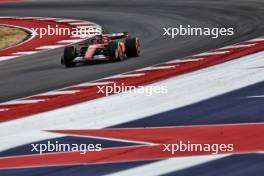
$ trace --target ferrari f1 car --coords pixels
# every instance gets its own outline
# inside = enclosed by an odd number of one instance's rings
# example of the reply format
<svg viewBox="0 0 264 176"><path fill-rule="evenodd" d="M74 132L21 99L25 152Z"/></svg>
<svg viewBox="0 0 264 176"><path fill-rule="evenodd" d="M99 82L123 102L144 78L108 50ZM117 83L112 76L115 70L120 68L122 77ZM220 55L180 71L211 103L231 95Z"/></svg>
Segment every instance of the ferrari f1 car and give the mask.
<svg viewBox="0 0 264 176"><path fill-rule="evenodd" d="M76 45L67 46L64 48L64 52L61 58L61 63L67 67L74 67L78 63L88 63L94 61L100 61L113 60L120 61L128 57L135 57L139 56L140 52L140 43L138 37L130 37L127 32L121 32L123 33L102 34L94 37Z"/></svg>

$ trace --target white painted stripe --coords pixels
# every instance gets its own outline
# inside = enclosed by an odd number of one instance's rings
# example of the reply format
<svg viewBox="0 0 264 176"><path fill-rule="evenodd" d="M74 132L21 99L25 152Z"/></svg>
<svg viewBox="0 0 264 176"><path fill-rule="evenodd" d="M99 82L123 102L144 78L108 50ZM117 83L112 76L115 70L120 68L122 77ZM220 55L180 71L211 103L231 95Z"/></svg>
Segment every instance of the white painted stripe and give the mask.
<svg viewBox="0 0 264 176"><path fill-rule="evenodd" d="M75 87L81 87L92 86L96 86L107 85L115 83L113 82L87 82L89 83L84 83L74 86Z"/></svg>
<svg viewBox="0 0 264 176"><path fill-rule="evenodd" d="M90 31L84 31L86 32L78 31L79 32L74 34L71 36L80 37L78 36L89 35L90 33ZM80 30L79 28L78 30Z"/></svg>
<svg viewBox="0 0 264 176"><path fill-rule="evenodd" d="M38 51L26 51L22 52L18 52L12 54L14 55L29 55L34 54L40 52Z"/></svg>
<svg viewBox="0 0 264 176"><path fill-rule="evenodd" d="M197 165L202 164L219 159L230 156L231 155L206 155L204 156L198 156L180 157L167 159L148 164L147 164L129 169L125 169L125 170L110 174L104 175L107 176L138 176L142 175L143 172L145 176L157 176L169 173L174 172L191 167Z"/></svg>
<svg viewBox="0 0 264 176"><path fill-rule="evenodd" d="M264 41L264 38L262 37L260 38L258 38L247 41L245 42L258 42L261 41L259 42Z"/></svg>
<svg viewBox="0 0 264 176"><path fill-rule="evenodd" d="M74 35L70 37L75 38L77 37L82 39L87 38L89 38L96 35L94 34L87 33L87 34Z"/></svg>
<svg viewBox="0 0 264 176"><path fill-rule="evenodd" d="M3 19L10 18L17 18L15 17L5 16L1 16L0 19L5 18Z"/></svg>
<svg viewBox="0 0 264 176"><path fill-rule="evenodd" d="M46 50L47 49L53 49L61 47L64 47L66 45L48 45L46 46L42 46L35 49L42 49Z"/></svg>
<svg viewBox="0 0 264 176"><path fill-rule="evenodd" d="M10 105L25 104L29 104L41 102L46 100L42 99L30 100L23 99L25 100L22 99L20 100L14 100L2 103L0 103L0 105Z"/></svg>
<svg viewBox="0 0 264 176"><path fill-rule="evenodd" d="M82 35L73 35L69 38L76 39L77 40L78 39L82 39L83 41Z"/></svg>
<svg viewBox="0 0 264 176"><path fill-rule="evenodd" d="M247 98L264 98L264 95L257 95L255 96L247 96Z"/></svg>
<svg viewBox="0 0 264 176"><path fill-rule="evenodd" d="M190 58L186 59L178 59L171 61L165 63L169 64L180 63L189 62L193 62L202 60L205 58Z"/></svg>
<svg viewBox="0 0 264 176"><path fill-rule="evenodd" d="M264 81L264 70L260 68L258 69L249 69L253 67L257 67L263 63L264 57L264 52L260 52L255 54L197 71L162 81L150 85L155 86L167 85L168 89L168 94L155 94L148 96L144 94L130 93L125 93L117 94L70 106L16 120L0 123L0 151L13 147L42 140L48 139L55 136L56 134L46 132L42 130L67 129L98 129L116 125L144 118L156 114L187 106L196 103L233 91Z"/></svg>
<svg viewBox="0 0 264 176"><path fill-rule="evenodd" d="M14 19L40 19L44 17L42 17L17 17Z"/></svg>
<svg viewBox="0 0 264 176"><path fill-rule="evenodd" d="M136 70L137 71L146 71L157 70L161 70L174 68L177 66L156 66L154 67L149 67Z"/></svg>
<svg viewBox="0 0 264 176"><path fill-rule="evenodd" d="M0 112L10 110L7 108L3 109L0 109Z"/></svg>
<svg viewBox="0 0 264 176"><path fill-rule="evenodd" d="M86 24L97 25L88 21L81 21L83 22L78 22L68 23L71 25L88 25Z"/></svg>
<svg viewBox="0 0 264 176"><path fill-rule="evenodd" d="M40 19L35 19L38 20L58 20L60 18L38 18Z"/></svg>
<svg viewBox="0 0 264 176"><path fill-rule="evenodd" d="M83 41L83 39L75 39L69 40L71 39L67 40L63 40L58 42L59 43L75 43Z"/></svg>
<svg viewBox="0 0 264 176"><path fill-rule="evenodd" d="M219 50L222 49L220 50L225 49L229 49L238 48L251 47L256 45L258 43L254 43L252 44L241 44L228 46L220 48Z"/></svg>
<svg viewBox="0 0 264 176"><path fill-rule="evenodd" d="M61 90L59 91L54 91L43 93L36 96L45 96L60 95L65 95L74 94L80 92L80 90L64 90L66 91Z"/></svg>
<svg viewBox="0 0 264 176"><path fill-rule="evenodd" d="M78 22L82 20L70 19L59 19L55 21L60 22Z"/></svg>
<svg viewBox="0 0 264 176"><path fill-rule="evenodd" d="M204 56L217 55L225 54L231 52L229 51L214 51L210 52L206 52L199 54L193 56L199 56L197 57Z"/></svg>
<svg viewBox="0 0 264 176"><path fill-rule="evenodd" d="M88 26L82 25L84 26L76 26L76 28L83 29L83 28L88 29L89 28L94 29L96 27L94 26Z"/></svg>
<svg viewBox="0 0 264 176"><path fill-rule="evenodd" d="M143 76L146 74L144 73L139 73L137 74L122 74L109 77L108 77L104 79L109 79L122 78L137 77Z"/></svg>
<svg viewBox="0 0 264 176"><path fill-rule="evenodd" d="M0 56L0 61L3 61L13 59L19 57L17 56Z"/></svg>

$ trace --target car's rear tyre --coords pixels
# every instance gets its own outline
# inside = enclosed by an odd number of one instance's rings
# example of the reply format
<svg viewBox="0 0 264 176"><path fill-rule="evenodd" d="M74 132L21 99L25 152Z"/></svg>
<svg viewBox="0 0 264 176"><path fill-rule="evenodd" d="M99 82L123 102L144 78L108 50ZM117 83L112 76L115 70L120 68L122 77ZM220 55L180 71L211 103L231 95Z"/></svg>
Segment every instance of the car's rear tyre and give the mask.
<svg viewBox="0 0 264 176"><path fill-rule="evenodd" d="M62 61L65 66L68 67L72 67L76 66L76 62L75 64L74 59L76 56L76 51L74 46L66 46L64 49L63 60L64 61Z"/></svg>
<svg viewBox="0 0 264 176"><path fill-rule="evenodd" d="M126 53L127 57L135 57L139 56L140 52L140 43L138 38L136 37L134 38L127 38L125 41Z"/></svg>
<svg viewBox="0 0 264 176"><path fill-rule="evenodd" d="M113 41L109 43L108 48L109 56L115 60L116 60L120 61L124 59L124 53L121 47L119 42L115 41Z"/></svg>

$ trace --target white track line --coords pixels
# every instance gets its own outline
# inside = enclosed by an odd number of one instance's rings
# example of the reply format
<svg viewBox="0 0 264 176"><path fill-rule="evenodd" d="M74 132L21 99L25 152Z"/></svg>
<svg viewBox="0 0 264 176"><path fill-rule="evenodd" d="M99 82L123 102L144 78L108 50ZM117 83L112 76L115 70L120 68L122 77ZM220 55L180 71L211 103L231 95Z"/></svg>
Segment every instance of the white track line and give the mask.
<svg viewBox="0 0 264 176"><path fill-rule="evenodd" d="M3 61L13 59L19 57L17 56L0 56L0 61Z"/></svg>
<svg viewBox="0 0 264 176"><path fill-rule="evenodd" d="M256 95L254 96L247 96L247 98L264 98L264 95Z"/></svg>
<svg viewBox="0 0 264 176"><path fill-rule="evenodd" d="M75 39L80 39L84 40L83 37L83 35L79 34L81 35L77 34L79 35L74 35L70 36L70 38Z"/></svg>
<svg viewBox="0 0 264 176"><path fill-rule="evenodd" d="M23 52L18 52L11 54L14 55L29 55L38 53L40 51L25 51Z"/></svg>
<svg viewBox="0 0 264 176"><path fill-rule="evenodd" d="M1 16L0 19L5 18L3 19L10 18L14 18L16 17L5 16Z"/></svg>
<svg viewBox="0 0 264 176"><path fill-rule="evenodd" d="M37 49L41 49L45 50L50 49L54 49L66 46L64 45L48 45L39 47L35 48Z"/></svg>
<svg viewBox="0 0 264 176"><path fill-rule="evenodd" d="M41 19L43 17L17 17L14 19Z"/></svg>
<svg viewBox="0 0 264 176"><path fill-rule="evenodd" d="M42 17L44 18L35 19L38 20L50 20L55 21L59 19L60 18L50 18Z"/></svg>
<svg viewBox="0 0 264 176"><path fill-rule="evenodd" d="M42 101L46 101L42 99L38 99L36 100L13 100L8 102L2 103L0 105L11 105L24 104L28 104L37 103Z"/></svg>
<svg viewBox="0 0 264 176"><path fill-rule="evenodd" d="M202 60L205 58L191 58L187 59L178 59L171 61L165 63L167 64L182 63L187 62L193 62Z"/></svg>
<svg viewBox="0 0 264 176"><path fill-rule="evenodd" d="M59 19L54 21L58 22L80 22L82 20L72 19Z"/></svg>
<svg viewBox="0 0 264 176"><path fill-rule="evenodd" d="M264 41L264 40L263 36L262 38L258 38L247 41L245 42L253 42Z"/></svg>
<svg viewBox="0 0 264 176"><path fill-rule="evenodd" d="M86 25L89 24L94 25L96 24L86 21L88 22L84 21L82 22L78 22L68 23L71 25Z"/></svg>
<svg viewBox="0 0 264 176"><path fill-rule="evenodd" d="M125 74L117 75L105 78L105 79L109 79L122 78L137 77L143 76L146 74L144 73L139 73L137 74Z"/></svg>
<svg viewBox="0 0 264 176"><path fill-rule="evenodd" d="M219 50L225 49L229 49L242 48L255 46L257 43L252 43L254 44L241 44L228 46L220 48Z"/></svg>
<svg viewBox="0 0 264 176"><path fill-rule="evenodd" d="M156 66L154 67L149 67L136 70L134 71L146 71L157 70L161 70L174 68L177 66Z"/></svg>
<svg viewBox="0 0 264 176"><path fill-rule="evenodd" d="M4 109L0 109L0 112L10 110L6 108Z"/></svg>
<svg viewBox="0 0 264 176"><path fill-rule="evenodd" d="M166 174L171 172L175 172L184 169L200 164L201 164L219 159L230 156L231 155L207 155L203 156L194 156L186 157L172 158L144 165L118 172L112 174L108 174L104 176L138 176L142 175L143 172L145 176L158 176Z"/></svg>
<svg viewBox="0 0 264 176"><path fill-rule="evenodd" d="M199 56L197 57L204 56L217 55L225 54L231 52L229 51L213 51L209 52L205 52L200 54L193 55L195 56Z"/></svg>
<svg viewBox="0 0 264 176"><path fill-rule="evenodd" d="M83 39L67 39L69 40L63 40L57 42L59 43L77 43L83 41Z"/></svg>
<svg viewBox="0 0 264 176"><path fill-rule="evenodd" d="M79 87L94 86L99 86L112 84L115 82L91 82L93 83L87 82L89 83L85 83L79 84L73 87Z"/></svg>
<svg viewBox="0 0 264 176"><path fill-rule="evenodd" d="M54 91L43 93L36 96L46 96L61 95L67 95L74 94L80 92L80 90L64 90L66 91L61 90L59 91Z"/></svg>
<svg viewBox="0 0 264 176"><path fill-rule="evenodd" d="M84 29L92 28L92 29L96 27L92 26L87 26L83 25L85 26L77 26L75 27L81 29L86 28Z"/></svg>

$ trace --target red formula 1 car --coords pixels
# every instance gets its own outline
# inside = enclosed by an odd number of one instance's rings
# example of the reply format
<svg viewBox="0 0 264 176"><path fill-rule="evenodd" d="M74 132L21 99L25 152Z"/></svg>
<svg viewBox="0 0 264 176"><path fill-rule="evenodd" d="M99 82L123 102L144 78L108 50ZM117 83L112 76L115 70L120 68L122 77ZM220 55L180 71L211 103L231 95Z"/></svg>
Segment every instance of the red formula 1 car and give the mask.
<svg viewBox="0 0 264 176"><path fill-rule="evenodd" d="M131 38L126 31L121 33L105 34L95 36L95 37L77 45L67 46L64 49L64 53L61 58L61 63L67 67L74 67L78 63L88 63L94 61L116 60L120 61L127 57L135 57L139 56L140 50L140 45L138 37Z"/></svg>

